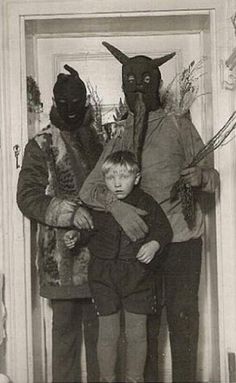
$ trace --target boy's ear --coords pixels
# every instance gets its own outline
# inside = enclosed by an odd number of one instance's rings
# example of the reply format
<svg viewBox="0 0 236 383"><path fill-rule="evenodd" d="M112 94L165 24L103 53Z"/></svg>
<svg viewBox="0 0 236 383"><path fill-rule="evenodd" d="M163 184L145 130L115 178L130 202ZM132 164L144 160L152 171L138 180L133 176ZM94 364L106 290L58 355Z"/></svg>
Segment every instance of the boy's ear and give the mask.
<svg viewBox="0 0 236 383"><path fill-rule="evenodd" d="M136 175L134 184L137 185L139 182L141 177L141 173L137 173Z"/></svg>

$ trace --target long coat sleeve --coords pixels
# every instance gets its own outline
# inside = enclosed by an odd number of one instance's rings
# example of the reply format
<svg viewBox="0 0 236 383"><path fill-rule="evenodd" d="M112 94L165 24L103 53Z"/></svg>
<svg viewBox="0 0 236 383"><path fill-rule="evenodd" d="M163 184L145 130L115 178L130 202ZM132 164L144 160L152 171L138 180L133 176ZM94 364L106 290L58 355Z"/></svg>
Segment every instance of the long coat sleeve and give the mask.
<svg viewBox="0 0 236 383"><path fill-rule="evenodd" d="M170 193L173 186L179 178L182 170L190 163L194 156L204 145L202 140L195 127L188 117L183 117L179 118L173 115L166 115L162 109L149 113L148 126L142 153L142 171L141 186L143 190L149 194L161 205L171 224L173 231L173 241L176 242L186 241L192 238L197 238L203 234L203 216L200 205L196 203L196 222L194 227L190 229L187 224L184 218L181 205L180 200L174 201L174 204L170 200ZM132 149L132 138L133 116L130 114L124 122L124 133L120 136L108 143L97 164L86 180L80 191L80 196L83 201L90 206L101 209L105 209L110 196L108 191L105 186L101 170L101 165L105 157L113 151L118 150L127 150ZM209 159L204 159L199 165L203 170L203 182L201 186L201 191L213 193L219 184L219 174L209 162Z"/></svg>
<svg viewBox="0 0 236 383"><path fill-rule="evenodd" d="M40 283L40 294L46 298L55 299L70 299L90 296L87 279L87 269L90 256L88 248L83 246L71 251L65 246L64 239L65 232L72 227L73 217L80 202L78 196L80 188L91 169L91 164L88 160L89 152L83 150L77 136L62 132L52 124L35 136L26 146L21 170L19 175L17 191L17 202L20 209L25 216L38 223L37 240L37 261Z"/></svg>
<svg viewBox="0 0 236 383"><path fill-rule="evenodd" d="M22 166L19 177L17 191L17 202L20 209L26 217L37 222L51 226L58 227L70 227L72 223L72 217L78 205L74 202L47 194L47 190L49 183L49 175L46 155L39 146L35 140L31 140L26 146Z"/></svg>

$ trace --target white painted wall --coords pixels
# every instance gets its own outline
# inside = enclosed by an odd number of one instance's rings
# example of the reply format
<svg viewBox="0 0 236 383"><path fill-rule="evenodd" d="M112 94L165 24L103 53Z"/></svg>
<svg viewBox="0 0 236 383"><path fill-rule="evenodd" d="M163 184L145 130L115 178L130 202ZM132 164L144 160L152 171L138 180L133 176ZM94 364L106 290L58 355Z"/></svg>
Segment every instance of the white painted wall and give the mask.
<svg viewBox="0 0 236 383"><path fill-rule="evenodd" d="M3 230L3 220L4 222L2 211L3 213L3 189L1 183L0 192L0 210L1 214L0 215L0 273L4 273L3 271L4 267L4 263ZM0 94L0 129L1 131L4 124L4 100L3 91ZM4 352L5 354L4 346L3 342L0 346L0 372L5 370L5 359ZM3 57L1 54L0 59L0 89L3 89ZM0 32L0 49L3 53L3 48L4 44L3 39L3 26L1 23ZM3 153L1 135L0 138L0 164L3 164ZM0 178L3 179L3 167L0 165ZM3 7L1 4L0 9L0 18L2 21ZM3 318L0 317L0 326L3 326ZM0 290L0 297L3 298L3 291Z"/></svg>

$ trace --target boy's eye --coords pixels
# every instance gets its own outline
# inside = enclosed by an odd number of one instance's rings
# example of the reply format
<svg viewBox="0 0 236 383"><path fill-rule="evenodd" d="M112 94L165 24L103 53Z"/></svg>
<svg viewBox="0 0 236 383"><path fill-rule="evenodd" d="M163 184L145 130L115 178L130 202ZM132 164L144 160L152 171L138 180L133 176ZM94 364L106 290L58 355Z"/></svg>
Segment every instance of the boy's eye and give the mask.
<svg viewBox="0 0 236 383"><path fill-rule="evenodd" d="M145 76L144 74L143 82L148 83L150 83L151 78L150 75L146 74Z"/></svg>
<svg viewBox="0 0 236 383"><path fill-rule="evenodd" d="M105 179L109 181L115 178L113 177L115 176L110 176L112 175L104 177L107 178Z"/></svg>
<svg viewBox="0 0 236 383"><path fill-rule="evenodd" d="M62 104L66 104L67 102L67 100L65 99L58 99L57 102Z"/></svg>
<svg viewBox="0 0 236 383"><path fill-rule="evenodd" d="M131 83L135 82L135 76L131 74L129 75L128 76L128 82Z"/></svg>

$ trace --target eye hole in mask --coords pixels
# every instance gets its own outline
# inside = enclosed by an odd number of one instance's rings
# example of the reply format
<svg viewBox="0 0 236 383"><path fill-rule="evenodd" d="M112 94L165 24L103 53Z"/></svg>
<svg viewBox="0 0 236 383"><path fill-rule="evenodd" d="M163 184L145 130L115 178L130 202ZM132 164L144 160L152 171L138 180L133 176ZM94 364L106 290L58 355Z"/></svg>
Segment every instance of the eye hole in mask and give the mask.
<svg viewBox="0 0 236 383"><path fill-rule="evenodd" d="M147 84L149 84L151 80L151 76L149 74L145 74L143 77L143 82Z"/></svg>
<svg viewBox="0 0 236 383"><path fill-rule="evenodd" d="M133 74L129 74L127 78L128 82L131 84L135 83L135 76Z"/></svg>

